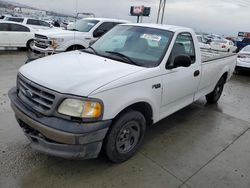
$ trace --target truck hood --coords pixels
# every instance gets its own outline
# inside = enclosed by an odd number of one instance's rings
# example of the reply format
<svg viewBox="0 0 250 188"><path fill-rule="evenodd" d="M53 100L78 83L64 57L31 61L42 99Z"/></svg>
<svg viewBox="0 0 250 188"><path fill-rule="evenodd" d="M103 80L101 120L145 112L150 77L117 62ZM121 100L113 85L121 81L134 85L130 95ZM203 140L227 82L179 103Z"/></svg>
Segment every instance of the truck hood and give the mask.
<svg viewBox="0 0 250 188"><path fill-rule="evenodd" d="M53 37L57 38L55 37L66 36L72 36L82 34L80 35L88 34L85 32L71 31L67 30L57 29L51 29L47 30L42 30L35 33L37 34L49 37Z"/></svg>
<svg viewBox="0 0 250 188"><path fill-rule="evenodd" d="M87 96L94 91L112 82L121 78L145 69L145 68L132 65L90 54L79 51L72 51L74 52L69 52L50 56L33 61L23 66L18 71L24 76L30 80L38 84L61 93L76 95L81 96Z"/></svg>

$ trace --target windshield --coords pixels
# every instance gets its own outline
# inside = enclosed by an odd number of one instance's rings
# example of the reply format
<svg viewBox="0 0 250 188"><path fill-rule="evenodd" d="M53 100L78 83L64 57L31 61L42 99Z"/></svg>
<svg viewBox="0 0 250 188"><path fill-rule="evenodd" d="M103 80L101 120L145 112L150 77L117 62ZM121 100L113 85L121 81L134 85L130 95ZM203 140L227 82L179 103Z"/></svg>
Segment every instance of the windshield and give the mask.
<svg viewBox="0 0 250 188"><path fill-rule="evenodd" d="M85 20L81 19L83 20L79 20L74 24L73 28L69 29L70 30L76 30L82 32L88 32L100 21L96 20Z"/></svg>
<svg viewBox="0 0 250 188"><path fill-rule="evenodd" d="M136 26L123 25L119 25L106 34L91 46L98 54L109 58L114 59L118 58L120 60L126 58L130 62L126 61L124 62L132 63L136 65L147 67L154 67L159 65L163 58L168 48L173 35L173 33L169 31L159 29L151 28Z"/></svg>

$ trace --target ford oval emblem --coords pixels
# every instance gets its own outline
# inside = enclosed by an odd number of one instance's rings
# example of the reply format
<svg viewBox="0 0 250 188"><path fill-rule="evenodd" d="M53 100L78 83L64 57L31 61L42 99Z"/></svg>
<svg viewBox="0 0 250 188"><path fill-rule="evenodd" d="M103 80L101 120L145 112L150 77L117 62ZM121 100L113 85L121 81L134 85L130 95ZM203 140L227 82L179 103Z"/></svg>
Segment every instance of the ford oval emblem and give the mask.
<svg viewBox="0 0 250 188"><path fill-rule="evenodd" d="M33 98L34 96L34 95L31 91L27 89L26 91L25 89L25 95L29 98Z"/></svg>

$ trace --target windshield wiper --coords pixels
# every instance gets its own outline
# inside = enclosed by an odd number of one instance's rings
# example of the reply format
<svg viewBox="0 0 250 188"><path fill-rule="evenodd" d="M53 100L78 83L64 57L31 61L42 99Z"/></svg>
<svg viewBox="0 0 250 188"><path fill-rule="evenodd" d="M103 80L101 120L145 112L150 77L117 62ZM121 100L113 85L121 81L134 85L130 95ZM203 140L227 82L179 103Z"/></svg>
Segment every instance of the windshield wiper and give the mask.
<svg viewBox="0 0 250 188"><path fill-rule="evenodd" d="M93 47L89 46L87 49L81 49L81 51L87 52L87 53L91 53L92 54L100 56L99 55ZM89 49L91 49L89 50ZM91 50L91 51L90 51Z"/></svg>
<svg viewBox="0 0 250 188"><path fill-rule="evenodd" d="M139 66L141 65L139 65L130 58L127 56L121 53L112 51L104 51L107 53L113 54L118 56L122 58L127 60L128 63L133 64Z"/></svg>
<svg viewBox="0 0 250 188"><path fill-rule="evenodd" d="M98 54L94 48L90 46L88 48L92 50L95 55L99 55Z"/></svg>

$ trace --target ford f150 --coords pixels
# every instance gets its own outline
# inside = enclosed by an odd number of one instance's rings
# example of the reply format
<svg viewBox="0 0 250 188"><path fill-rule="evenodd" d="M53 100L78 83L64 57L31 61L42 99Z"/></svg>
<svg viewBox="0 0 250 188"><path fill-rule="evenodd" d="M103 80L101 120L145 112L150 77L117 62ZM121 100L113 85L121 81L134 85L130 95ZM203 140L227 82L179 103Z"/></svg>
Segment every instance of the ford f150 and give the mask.
<svg viewBox="0 0 250 188"><path fill-rule="evenodd" d="M110 160L114 162L122 162L133 156L143 142L145 132L148 126L152 125L164 118L206 95L207 103L216 103L220 97L225 83L231 78L236 62L236 55L232 53L218 54L210 52L201 53L197 38L193 30L188 28L166 25L144 24L123 24L116 27L107 33L87 49L58 54L36 60L21 67L17 76L17 85L9 91L9 97L17 119L26 136L30 139L32 149L51 155L67 158L96 158L102 149Z"/></svg>

